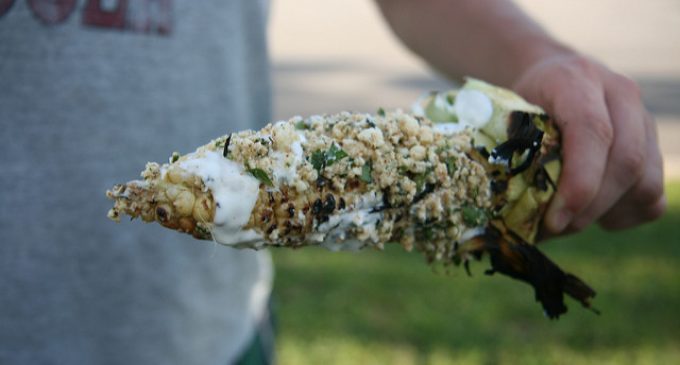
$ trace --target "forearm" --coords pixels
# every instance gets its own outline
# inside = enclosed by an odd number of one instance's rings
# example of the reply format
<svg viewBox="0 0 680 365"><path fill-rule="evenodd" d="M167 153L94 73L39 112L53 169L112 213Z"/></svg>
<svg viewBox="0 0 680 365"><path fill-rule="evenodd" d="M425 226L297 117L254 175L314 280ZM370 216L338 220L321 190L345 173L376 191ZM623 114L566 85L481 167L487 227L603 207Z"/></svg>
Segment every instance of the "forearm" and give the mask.
<svg viewBox="0 0 680 365"><path fill-rule="evenodd" d="M512 85L525 69L539 60L555 55L573 52L552 38L509 0L377 0L381 10L395 33L408 47L436 69L452 78L470 75L508 87Z"/></svg>

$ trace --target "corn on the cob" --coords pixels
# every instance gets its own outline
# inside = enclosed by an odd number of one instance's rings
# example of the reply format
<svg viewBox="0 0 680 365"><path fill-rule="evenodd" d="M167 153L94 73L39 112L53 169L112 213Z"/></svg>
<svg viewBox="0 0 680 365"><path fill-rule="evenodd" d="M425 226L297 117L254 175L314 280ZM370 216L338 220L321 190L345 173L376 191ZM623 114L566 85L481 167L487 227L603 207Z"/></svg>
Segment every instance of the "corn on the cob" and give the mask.
<svg viewBox="0 0 680 365"><path fill-rule="evenodd" d="M460 91L430 95L417 104L415 114L379 111L377 115L350 113L304 118L298 117L268 125L260 131L246 131L221 137L185 156L174 153L168 164L149 163L142 174L143 180L115 186L106 195L116 201L108 216L118 221L121 213L159 223L169 228L228 245L246 247L323 245L331 249L372 247L381 249L386 242L398 242L408 250L415 249L424 253L429 262L460 263L486 252L490 252L494 270L528 281L536 287L537 296L551 318L565 312L561 292L566 291L587 306L594 292L574 277L565 274L532 246L542 215L555 187L559 172L559 136L553 124L538 107L529 104L511 92L471 79ZM547 288L540 288L532 275L553 276ZM532 271L533 260L544 266Z"/></svg>

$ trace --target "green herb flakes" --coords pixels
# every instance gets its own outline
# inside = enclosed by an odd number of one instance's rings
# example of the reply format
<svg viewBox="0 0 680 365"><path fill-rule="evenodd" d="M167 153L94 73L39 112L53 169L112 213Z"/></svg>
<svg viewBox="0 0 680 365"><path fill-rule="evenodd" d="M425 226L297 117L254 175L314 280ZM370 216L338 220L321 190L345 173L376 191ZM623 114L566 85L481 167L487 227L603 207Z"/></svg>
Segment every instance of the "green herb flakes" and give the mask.
<svg viewBox="0 0 680 365"><path fill-rule="evenodd" d="M313 152L310 158L310 162L317 171L320 171L324 168L332 165L336 162L348 156L346 152L340 148L334 143L329 149L325 151L321 151L321 150Z"/></svg>
<svg viewBox="0 0 680 365"><path fill-rule="evenodd" d="M372 165L369 161L368 163L364 164L362 168L362 172L360 178L363 181L368 184L369 184L373 182L372 177Z"/></svg>
<svg viewBox="0 0 680 365"><path fill-rule="evenodd" d="M310 161L313 166L317 171L321 170L324 166L325 156L325 152L320 150L312 153L311 158L310 156Z"/></svg>
<svg viewBox="0 0 680 365"><path fill-rule="evenodd" d="M336 145L334 143L329 149L326 154L326 166L330 166L337 161L338 161L348 156L348 154L343 150Z"/></svg>
<svg viewBox="0 0 680 365"><path fill-rule="evenodd" d="M385 117L386 113L384 109L381 107L377 110L377 114L382 117Z"/></svg>
<svg viewBox="0 0 680 365"><path fill-rule="evenodd" d="M466 225L471 227L475 227L483 225L487 222L487 217L486 212L482 209L476 207L470 206L464 206L461 208L461 212L463 220Z"/></svg>
<svg viewBox="0 0 680 365"><path fill-rule="evenodd" d="M416 174L413 178L413 179L416 184L416 192L421 192L427 181L428 176L434 171L433 167L429 166L424 173Z"/></svg>
<svg viewBox="0 0 680 365"><path fill-rule="evenodd" d="M271 180L265 171L259 168L248 168L247 170L250 174L261 182L268 186L273 186L273 184Z"/></svg>
<svg viewBox="0 0 680 365"><path fill-rule="evenodd" d="M307 123L303 120L301 120L295 123L295 129L298 130L306 130L310 129L310 126L306 124Z"/></svg>
<svg viewBox="0 0 680 365"><path fill-rule="evenodd" d="M453 176L456 170L457 170L456 159L455 157L450 157L446 158L445 162L447 170L449 176Z"/></svg>
<svg viewBox="0 0 680 365"><path fill-rule="evenodd" d="M414 176L414 178L413 178L416 184L416 192L421 192L425 184L427 176L424 172L423 174L419 174Z"/></svg>

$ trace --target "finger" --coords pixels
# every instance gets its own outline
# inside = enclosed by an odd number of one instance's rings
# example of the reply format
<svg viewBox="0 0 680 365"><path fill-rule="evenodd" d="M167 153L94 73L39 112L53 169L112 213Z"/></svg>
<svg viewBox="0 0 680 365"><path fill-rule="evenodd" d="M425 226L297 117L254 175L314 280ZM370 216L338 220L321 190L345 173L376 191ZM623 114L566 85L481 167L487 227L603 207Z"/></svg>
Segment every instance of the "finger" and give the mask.
<svg viewBox="0 0 680 365"><path fill-rule="evenodd" d="M658 136L656 124L649 115L645 122L647 140L646 145L646 154L643 175L637 182L598 222L606 229L623 229L658 218L665 211L666 201L664 194L663 177L663 161L658 145Z"/></svg>
<svg viewBox="0 0 680 365"><path fill-rule="evenodd" d="M563 156L564 165L558 186L558 190L547 212L546 219L546 226L553 233L560 233L569 225L575 216L584 210L594 199L602 182L609 150L613 139L613 131L601 86L588 81L569 80L561 86L563 95L559 101L553 105L553 113L556 117L556 121L562 132Z"/></svg>
<svg viewBox="0 0 680 365"><path fill-rule="evenodd" d="M611 230L618 230L630 228L637 226L643 223L650 222L660 217L665 211L667 203L665 195L662 195L656 202L646 206L630 204L626 204L622 208L617 208L610 213L606 214L599 222L604 229Z"/></svg>
<svg viewBox="0 0 680 365"><path fill-rule="evenodd" d="M585 210L578 215L569 226L575 230L582 230L612 208L621 198L643 175L646 155L647 136L646 123L647 114L642 104L637 86L630 80L618 76L608 81L607 90L614 90L606 93L606 103L614 130L614 137L613 144L609 151L609 156L601 184L595 197Z"/></svg>

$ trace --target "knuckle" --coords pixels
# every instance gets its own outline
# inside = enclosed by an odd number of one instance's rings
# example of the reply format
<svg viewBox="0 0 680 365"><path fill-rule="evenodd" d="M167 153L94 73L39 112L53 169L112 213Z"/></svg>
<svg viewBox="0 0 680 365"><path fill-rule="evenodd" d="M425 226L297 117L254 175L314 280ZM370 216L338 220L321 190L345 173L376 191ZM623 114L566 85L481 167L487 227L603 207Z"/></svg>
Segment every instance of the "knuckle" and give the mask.
<svg viewBox="0 0 680 365"><path fill-rule="evenodd" d="M630 96L636 99L640 100L642 97L642 92L640 87L637 82L625 76L621 75L617 75L616 82L619 90L621 90L626 93Z"/></svg>
<svg viewBox="0 0 680 365"><path fill-rule="evenodd" d="M569 192L565 199L564 205L569 210L576 213L581 212L593 199L598 191L596 185L586 180L573 181L570 187Z"/></svg>
<svg viewBox="0 0 680 365"><path fill-rule="evenodd" d="M586 72L586 73L590 74L594 73L595 69L596 69L595 64L590 58L584 55L576 55L571 60L573 64L576 68Z"/></svg>
<svg viewBox="0 0 680 365"><path fill-rule="evenodd" d="M595 116L591 116L589 119L589 124L591 129L591 133L602 143L607 146L609 146L612 144L614 137L614 130L611 124L607 121Z"/></svg>
<svg viewBox="0 0 680 365"><path fill-rule="evenodd" d="M623 153L618 157L619 161L619 165L621 170L621 174L625 177L630 178L630 177L639 178L642 176L644 170L645 156L645 152L639 143L631 146Z"/></svg>

